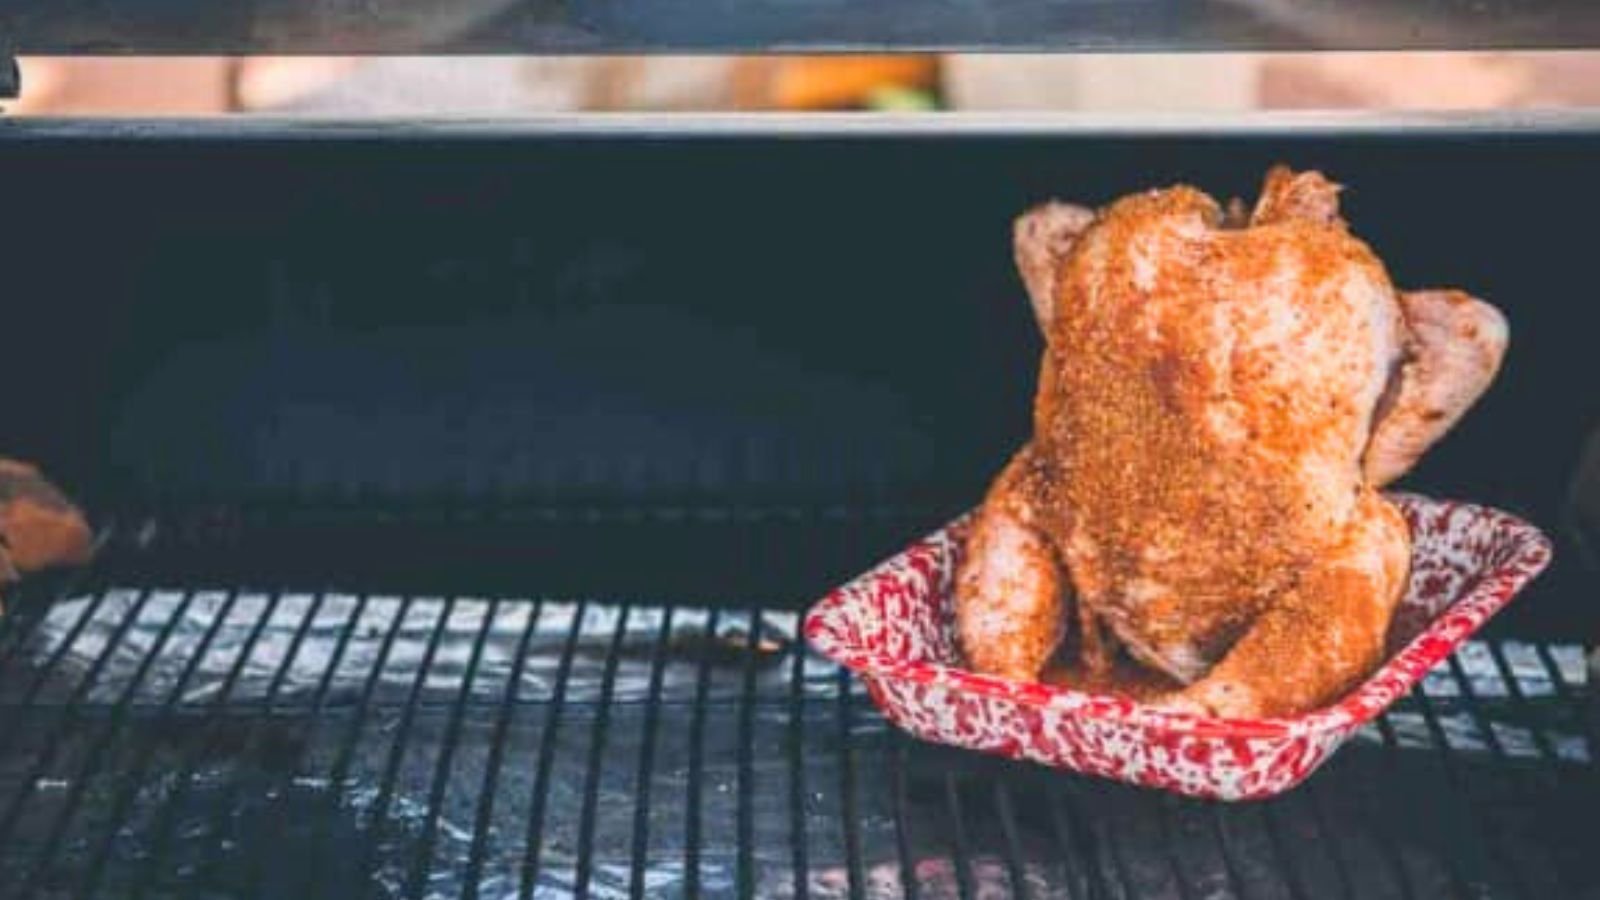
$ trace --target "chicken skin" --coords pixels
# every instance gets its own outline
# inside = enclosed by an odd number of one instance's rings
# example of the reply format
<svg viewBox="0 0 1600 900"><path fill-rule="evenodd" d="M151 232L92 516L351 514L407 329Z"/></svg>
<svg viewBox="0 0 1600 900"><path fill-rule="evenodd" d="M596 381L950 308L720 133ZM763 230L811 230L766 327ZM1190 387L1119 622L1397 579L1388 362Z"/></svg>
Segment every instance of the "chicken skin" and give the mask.
<svg viewBox="0 0 1600 900"><path fill-rule="evenodd" d="M1033 436L995 481L973 524L956 581L956 629L961 648L974 670L1016 679L1036 680L1061 649L1088 672L1106 672L1121 653L1172 680L1157 704L1233 718L1284 715L1321 706L1355 685L1381 661L1388 624L1409 575L1410 535L1399 513L1377 490L1409 469L1489 386L1504 352L1508 327L1494 307L1455 291L1397 292L1374 251L1349 233L1338 211L1338 187L1320 174L1278 167L1269 172L1255 210L1225 212L1211 197L1184 186L1129 196L1098 212L1054 202L1029 211L1015 224L1015 258L1046 341L1035 400Z"/></svg>

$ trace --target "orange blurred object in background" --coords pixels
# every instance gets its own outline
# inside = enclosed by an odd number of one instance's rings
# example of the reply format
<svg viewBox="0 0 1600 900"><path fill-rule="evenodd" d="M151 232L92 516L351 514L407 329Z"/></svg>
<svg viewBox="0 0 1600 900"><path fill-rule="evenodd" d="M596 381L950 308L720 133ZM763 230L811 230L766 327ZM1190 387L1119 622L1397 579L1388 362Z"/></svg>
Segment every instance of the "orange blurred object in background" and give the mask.
<svg viewBox="0 0 1600 900"><path fill-rule="evenodd" d="M936 90L939 72L937 56L892 56L798 56L743 60L735 92L736 106L749 109L811 110L859 107L867 104L875 92L888 88Z"/></svg>

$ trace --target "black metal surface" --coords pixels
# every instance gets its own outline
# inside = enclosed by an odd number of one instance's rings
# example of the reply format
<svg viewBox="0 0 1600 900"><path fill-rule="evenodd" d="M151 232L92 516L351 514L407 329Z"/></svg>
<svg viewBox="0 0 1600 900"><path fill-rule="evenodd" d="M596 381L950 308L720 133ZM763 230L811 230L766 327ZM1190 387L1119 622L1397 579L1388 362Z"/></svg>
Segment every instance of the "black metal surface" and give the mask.
<svg viewBox="0 0 1600 900"><path fill-rule="evenodd" d="M921 744L889 730L852 679L793 643L794 614L758 603L735 610L661 606L648 598L534 599L523 595L393 594L183 583L150 575L137 554L109 554L93 572L27 585L0 621L0 873L18 896L332 897L695 896L1143 898L1578 897L1600 888L1588 835L1600 783L1583 727L1584 666L1575 646L1474 642L1297 791L1261 804L1200 803ZM762 565L806 546L734 546L731 565Z"/></svg>
<svg viewBox="0 0 1600 900"><path fill-rule="evenodd" d="M1547 128L772 133L548 132L537 126L0 125L10 213L28 224L6 256L7 289L28 302L0 369L9 385L6 452L36 459L118 527L92 570L27 584L0 619L0 884L42 897L678 897L1386 898L1583 896L1600 888L1592 853L1594 702L1577 643L1594 633L1593 578L1571 553L1562 510L1594 408L1596 306L1571 300L1589 275L1595 125ZM922 745L887 729L850 677L794 645L795 610L971 503L1024 430L1038 344L1006 248L1010 216L1045 195L1097 200L1170 179L1246 194L1270 161L1323 166L1350 185L1350 215L1406 285L1454 282L1495 299L1513 321L1512 355L1496 388L1406 486L1510 507L1557 534L1559 563L1493 629L1288 797L1241 807L1201 804Z"/></svg>
<svg viewBox="0 0 1600 900"><path fill-rule="evenodd" d="M10 236L4 267L28 337L0 355L0 380L36 386L8 397L5 452L37 460L95 510L189 519L200 534L279 553L175 553L174 570L251 580L341 578L364 589L517 591L535 569L545 591L703 602L799 604L971 504L1025 432L1039 341L1009 259L1010 218L1048 195L1095 201L1181 179L1220 194L1250 195L1271 162L1323 167L1347 185L1346 209L1403 285L1459 284L1497 302L1513 324L1510 356L1492 391L1402 486L1497 505L1528 517L1559 539L1555 565L1501 621L1518 634L1573 641L1600 630L1591 577L1570 544L1564 511L1580 446L1600 411L1583 385L1600 381L1599 308L1569 299L1592 276L1585 213L1600 201L1593 165L1600 119L1541 120L1126 125L1096 127L1049 119L1017 125L827 125L828 120L710 121L691 128L632 118L594 123L0 123L0 164L11 174L6 208L27 227ZM834 540L807 523L844 508L882 511L881 527L806 560L727 570L721 556L761 510L763 540ZM633 548L627 567L611 564L618 543Z"/></svg>
<svg viewBox="0 0 1600 900"><path fill-rule="evenodd" d="M110 10L89 0L60 0L47 4L8 0L0 5L0 31L22 53L340 53L344 54L740 51L870 48L917 49L1072 49L1115 50L1372 49L1593 46L1600 37L1600 15L1583 0L1528 0L1514 4L1487 4L1461 0L1195 0L1061 0L984 0L980 3L836 0L800 4L769 0L736 3L723 0L452 0L427 4L418 0L257 0L222 5L183 0L125 2Z"/></svg>
<svg viewBox="0 0 1600 900"><path fill-rule="evenodd" d="M21 88L20 68L14 55L0 49L0 100L14 99L19 96Z"/></svg>

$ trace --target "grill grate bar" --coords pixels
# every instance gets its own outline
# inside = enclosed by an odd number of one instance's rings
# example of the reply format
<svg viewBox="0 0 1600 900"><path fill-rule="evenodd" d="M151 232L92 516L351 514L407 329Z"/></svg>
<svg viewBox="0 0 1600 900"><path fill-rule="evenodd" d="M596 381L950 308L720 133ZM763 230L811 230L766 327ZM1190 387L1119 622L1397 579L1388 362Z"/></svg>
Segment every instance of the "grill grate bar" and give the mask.
<svg viewBox="0 0 1600 900"><path fill-rule="evenodd" d="M737 765L737 874L739 895L746 898L755 897L754 848L754 800L755 782L753 770L756 673L763 622L762 611L753 607L750 612L742 676Z"/></svg>
<svg viewBox="0 0 1600 900"><path fill-rule="evenodd" d="M1513 701L1514 708L1520 711L1531 712L1532 705L1506 655L1502 646L1496 642L1489 642L1487 646L1500 681L1504 685ZM1525 720L1530 733L1530 738L1537 754L1543 760L1554 760L1558 758L1554 748L1550 743L1547 731L1543 724L1531 715Z"/></svg>
<svg viewBox="0 0 1600 900"><path fill-rule="evenodd" d="M36 700L51 674L55 672L88 625L106 604L110 592L102 590L94 593L94 599L87 603L57 645L33 673L17 705L22 710L28 710L36 706ZM68 702L62 706L63 711L81 701L86 695L92 680L87 672L79 685L70 696ZM9 753L20 734L18 730L12 729L0 735L0 756ZM20 638L12 650L18 653L27 640ZM102 660L109 658L109 644L107 652L95 661L103 666ZM8 659L4 661L8 665L14 660Z"/></svg>
<svg viewBox="0 0 1600 900"><path fill-rule="evenodd" d="M1173 891L1164 891L1160 896L1246 897L1246 885L1236 872L1231 855L1230 836L1224 833L1223 824L1214 805L1204 801L1172 796L1158 798L1165 808L1158 814L1164 819L1171 819L1171 824L1162 824L1159 835L1172 835L1167 856L1172 862L1167 868L1180 883Z"/></svg>
<svg viewBox="0 0 1600 900"><path fill-rule="evenodd" d="M1081 821L1094 821L1096 843L1103 848L1115 874L1120 897L1129 900L1137 893L1131 865L1124 850L1123 842L1116 835L1116 825L1110 814L1117 804L1110 796L1117 787L1088 780L1074 781L1076 789L1072 795L1076 804L1075 808L1082 811ZM1090 802L1108 815L1096 815L1086 807Z"/></svg>
<svg viewBox="0 0 1600 900"><path fill-rule="evenodd" d="M214 752L223 732L222 723L212 720L206 742L193 744L182 756L174 788L164 804L158 809L151 832L151 851L132 886L131 897L142 898L156 880L161 862L167 855L177 825L178 815L193 786L199 761L209 752ZM207 706L220 710L230 698L247 661L265 628L256 628L241 644L220 686ZM217 612L215 620L219 626L232 616L240 596L238 592L229 592Z"/></svg>
<svg viewBox="0 0 1600 900"><path fill-rule="evenodd" d="M74 707L69 705L61 709L55 721L50 737L45 740L16 793L11 798L0 817L0 846L8 841L25 804L37 793L38 783L63 746L65 737L75 717ZM150 591L143 591L129 608L117 626L105 651L94 662L74 689L73 696L81 699L98 679L112 657L114 648L121 644L137 619L142 616L152 595ZM130 696L137 682L148 670L148 666L156 658L159 642L152 645L141 658L136 678L130 681L122 696ZM163 635L170 635L170 627L162 630ZM179 620L175 616L168 626L174 625Z"/></svg>
<svg viewBox="0 0 1600 900"><path fill-rule="evenodd" d="M862 839L860 825L860 810L857 800L857 774L853 735L854 728L851 692L853 680L849 672L842 668L837 668L837 718L840 779L839 785L843 818L844 850L850 900L864 900L867 887L862 852ZM858 520L838 533L844 544L856 553L865 545L867 536L863 520Z"/></svg>
<svg viewBox="0 0 1600 900"><path fill-rule="evenodd" d="M807 651L803 641L798 638L798 633L791 650L792 654L789 690L789 716L787 732L789 779L790 790L789 797L791 852L794 894L797 900L809 900L809 869L807 844L805 759L803 751L806 736L804 694Z"/></svg>
<svg viewBox="0 0 1600 900"><path fill-rule="evenodd" d="M158 744L152 735L141 742L138 756L113 804L103 837L92 852L83 880L77 888L84 896L91 896L99 890L107 871L108 863L117 834L124 825L138 791L143 786ZM170 722L172 713L221 630L226 617L218 614L211 622L169 692L164 707L163 724Z"/></svg>
<svg viewBox="0 0 1600 900"><path fill-rule="evenodd" d="M691 720L686 803L685 844L685 894L692 898L699 897L702 812L701 808L703 787L702 780L706 699L711 671L709 653L701 659L696 681L695 700ZM709 646L714 643L720 611L714 609L706 620L704 631L705 644Z"/></svg>
<svg viewBox="0 0 1600 900"><path fill-rule="evenodd" d="M97 599L86 606L81 617L63 638L59 649L70 647L104 600L108 586L96 580L93 570L77 569L61 575L47 574L23 582L15 588L15 596L8 599L0 619L0 669L10 669L26 646L30 636L35 635L50 605L63 601L75 594L86 594ZM53 667L47 664L34 672L30 684L41 682Z"/></svg>
<svg viewBox="0 0 1600 900"><path fill-rule="evenodd" d="M311 706L314 719L319 718L325 710L335 674L345 659L350 643L355 636L357 627L368 607L368 599L363 596L358 598L350 613L348 620L341 629L330 658L318 680ZM241 663L249 654L240 657ZM370 698L370 690L364 693ZM377 665L381 667L381 660Z"/></svg>
<svg viewBox="0 0 1600 900"><path fill-rule="evenodd" d="M1448 670L1453 677L1470 718L1489 749L1499 776L1527 789L1526 771L1518 769L1484 709L1482 700L1462 664L1459 653L1449 657L1447 664ZM1560 884L1552 867L1535 862L1531 863L1531 871L1525 872L1522 864L1513 859L1512 867L1516 869L1519 882L1529 887L1529 892L1534 896L1572 896L1566 887ZM1538 873L1541 884L1533 888L1534 878L1532 873Z"/></svg>
<svg viewBox="0 0 1600 900"><path fill-rule="evenodd" d="M1107 874L1104 870L1098 843L1092 830L1084 826L1075 803L1064 786L1048 792L1047 801L1050 819L1062 856L1066 862L1068 875L1072 879L1071 898L1090 900L1109 900L1113 895Z"/></svg>
<svg viewBox="0 0 1600 900"><path fill-rule="evenodd" d="M852 742L852 726L851 679L848 670L837 669L837 714L840 766L840 787L843 810L843 827L849 891L852 900L865 897L865 879L862 860L859 814L856 801L855 764Z"/></svg>
<svg viewBox="0 0 1600 900"><path fill-rule="evenodd" d="M113 708L113 715L87 751L75 777L68 779L72 786L45 839L42 850L37 854L34 866L20 880L27 887L46 870L60 849L61 842L104 755L120 732L126 717L126 704L149 673L152 666L176 629L194 598L194 594L186 594L143 656ZM10 840L18 816L25 801L37 792L29 788L38 782L35 778L28 778L5 817L0 820L0 843ZM57 754L60 743L50 743L41 755L37 771L41 774Z"/></svg>
<svg viewBox="0 0 1600 900"><path fill-rule="evenodd" d="M664 609L659 627L652 645L649 684L635 785L635 802L630 860L630 895L637 897L644 895L646 869L649 847L649 811L654 758L661 706L659 702L662 695L668 645L672 631L674 608L669 606Z"/></svg>
<svg viewBox="0 0 1600 900"><path fill-rule="evenodd" d="M236 718L254 721L267 714L280 718L308 716L316 712L307 700L295 705L280 699L269 712L260 709L261 696L239 699L243 704L211 712L191 704L181 704L172 710L172 717L179 719L210 718ZM61 711L71 709L76 722L103 720L111 714L110 706L74 704L61 700L28 704L0 703L0 716L43 710ZM704 700L708 711L731 711L737 715L744 704L739 695L719 695L714 692ZM448 715L456 706L453 700L421 698L414 706L417 713ZM402 697L374 697L368 708L373 712L401 712L408 706ZM786 697L757 695L750 702L757 712L764 710L784 711L790 703ZM160 701L146 701L128 703L129 716L158 716L163 712ZM468 712L497 712L501 705L500 700L478 696L463 705ZM616 709L648 706L648 698L615 696L610 703ZM521 696L512 705L522 709L545 709L550 698ZM695 705L692 697L663 698L657 702L665 708L673 710L688 709ZM327 703L322 712L347 713L356 709L356 700ZM595 705L599 696L596 689L594 695L577 702L585 706ZM804 697L806 703L814 702L815 697ZM742 655L742 641L740 637L739 648Z"/></svg>
<svg viewBox="0 0 1600 900"><path fill-rule="evenodd" d="M910 847L906 774L907 761L906 738L898 729L891 729L889 736L889 775L891 783L895 836L895 843L899 875L905 900L919 900L919 888Z"/></svg>
<svg viewBox="0 0 1600 900"><path fill-rule="evenodd" d="M1282 830L1277 820L1276 809L1272 801L1265 801L1259 809L1260 822L1266 834L1273 859L1291 898L1295 900L1307 900L1308 895L1302 874L1286 844Z"/></svg>
<svg viewBox="0 0 1600 900"><path fill-rule="evenodd" d="M218 824L214 840L209 843L201 868L201 875L192 881L189 896L197 894L203 885L209 882L220 866L231 834L232 812L246 785L246 773L241 769L236 769L228 780L226 788L218 794L210 820ZM282 593L274 593L268 599L264 610L257 620L254 629L262 633L275 614L282 600ZM269 691L259 703L263 715L270 707L272 696ZM254 732L242 753L249 754L257 745Z"/></svg>
<svg viewBox="0 0 1600 900"><path fill-rule="evenodd" d="M0 609L0 670L10 669L51 606L76 594L102 598L109 586L100 579L101 570L95 566L40 572L0 592L0 600L5 601ZM115 519L105 524L95 535L91 547L91 555L98 555L119 533ZM64 638L63 647L70 646L80 629ZM47 674L48 669L41 669L35 673L40 680ZM93 616L89 609L85 609L85 616Z"/></svg>
<svg viewBox="0 0 1600 900"><path fill-rule="evenodd" d="M1009 789L1005 781L997 780L995 784L995 802L1004 838L1005 850L1005 859L1012 895L1026 900L1032 896L1032 891L1026 879L1017 826L1012 800Z"/></svg>
<svg viewBox="0 0 1600 900"><path fill-rule="evenodd" d="M630 608L626 603L620 607L609 645L604 669L599 703L591 731L580 817L578 848L575 873L575 896L581 899L588 896L593 864L595 819L601 773L609 723L610 701L614 691L622 642L625 637Z"/></svg>
<svg viewBox="0 0 1600 900"><path fill-rule="evenodd" d="M358 741L367 719L371 700L375 693L382 673L388 663L412 602L410 598L402 598L397 606L372 665L363 684L360 701L343 737L330 777L326 815L321 821L316 848L328 848L333 815L344 803ZM313 884L331 884L333 879L316 877L329 862L327 853L319 853L307 870L307 881L302 887L309 896Z"/></svg>
<svg viewBox="0 0 1600 900"><path fill-rule="evenodd" d="M318 615L324 607L327 597L326 593L318 593L311 600L279 664L276 668L266 690L262 706L263 713L271 715L281 694L293 665L298 659Z"/></svg>
<svg viewBox="0 0 1600 900"><path fill-rule="evenodd" d="M1464 856L1474 864L1473 888L1492 895L1499 886L1506 883L1508 876L1516 880L1510 885L1516 896L1527 896L1526 885L1517 872L1510 871L1497 846L1473 814L1470 789L1458 767L1450 742L1424 685L1412 693L1412 697L1424 720L1437 761L1451 789L1445 792L1453 806L1460 807L1451 822L1470 821L1472 828L1454 828L1457 836L1464 836L1470 851Z"/></svg>
<svg viewBox="0 0 1600 900"><path fill-rule="evenodd" d="M549 781L557 746L556 741L562 717L576 647L588 609L588 601L582 601L573 612L571 624L562 649L552 695L544 722L530 810L525 854L518 894L525 900L533 895L540 872L546 806L549 793Z"/></svg>
<svg viewBox="0 0 1600 900"><path fill-rule="evenodd" d="M957 777L954 772L946 772L944 778L944 789L949 820L949 838L959 894L962 900L973 900L975 892L970 860L970 844L967 837L965 824L967 820L964 814Z"/></svg>
<svg viewBox="0 0 1600 900"><path fill-rule="evenodd" d="M1600 714L1585 710L1583 702L1567 679L1559 663L1553 656L1549 647L1543 644L1537 644L1536 651L1542 666L1549 675L1554 691L1568 711L1573 722L1580 723L1587 736L1591 765L1600 765ZM1600 690L1600 686L1592 684L1588 687L1591 692ZM1600 709L1600 702L1590 701L1596 709Z"/></svg>
<svg viewBox="0 0 1600 900"><path fill-rule="evenodd" d="M479 628L475 636L457 695L457 702L446 725L445 740L436 760L427 802L422 834L407 877L406 896L420 900L424 894L438 833L448 778L459 741L466 709L465 702L471 691L500 606L500 601L491 601L485 611ZM426 664L419 669L419 684L427 668Z"/></svg>
<svg viewBox="0 0 1600 900"><path fill-rule="evenodd" d="M1503 768L1510 769L1510 759L1505 747L1484 710L1481 699L1462 665L1458 655L1453 655L1447 660L1446 665L1456 684L1457 688L1471 719L1497 763Z"/></svg>
<svg viewBox="0 0 1600 900"><path fill-rule="evenodd" d="M530 654L530 649L543 609L543 600L534 603L516 646L510 675L507 680L493 728L482 788L474 822L473 833L464 882L465 900L476 900L480 889L482 872L487 858L489 834L492 826L494 806L516 699Z"/></svg>
<svg viewBox="0 0 1600 900"><path fill-rule="evenodd" d="M0 616L0 666L9 666L17 656L31 631L31 626L37 623L40 611L35 611L35 597L22 598L23 590L18 590L10 597L0 596L5 602L4 614ZM37 598L38 603L49 602L42 596ZM24 582L24 587L30 586Z"/></svg>
<svg viewBox="0 0 1600 900"><path fill-rule="evenodd" d="M299 659L317 617L327 601L326 593L319 592L312 599L272 676L261 702L262 716L271 716L284 688L293 665ZM267 841L257 842L250 857L250 872L246 882L253 887L253 896L260 897L265 893L271 847Z"/></svg>
<svg viewBox="0 0 1600 900"><path fill-rule="evenodd" d="M1320 794L1313 786L1300 794L1311 811L1311 820L1317 834L1317 844L1326 850L1326 854L1334 863L1333 869L1340 895L1351 900L1359 900L1359 894L1353 883L1352 870L1355 866L1347 858L1348 848L1346 842L1337 830L1332 827L1329 814Z"/></svg>
<svg viewBox="0 0 1600 900"><path fill-rule="evenodd" d="M1363 833L1371 838L1385 869L1387 880L1398 889L1403 900L1415 900L1417 894L1397 846L1401 836L1385 816L1373 815L1377 800L1373 793L1371 779L1355 777L1357 797L1353 803L1358 824ZM1326 822L1326 795L1329 783L1326 778L1314 778L1309 785L1313 803L1322 811ZM1346 871L1354 870L1360 863L1349 862Z"/></svg>
<svg viewBox="0 0 1600 900"><path fill-rule="evenodd" d="M1453 854L1448 857L1446 868L1453 894L1458 897L1475 898L1489 896L1489 881L1483 867L1481 845L1467 843L1470 839L1462 838L1457 809L1453 809L1443 821L1444 827L1451 832L1451 841L1457 846L1471 846L1472 852L1467 854L1468 862ZM1422 803L1420 792L1414 785L1409 774L1402 767L1401 744L1390 715L1386 713L1375 718L1391 782L1407 795L1407 806ZM1441 792L1433 792L1436 797Z"/></svg>
<svg viewBox="0 0 1600 900"><path fill-rule="evenodd" d="M1169 794L1157 799L1158 808L1153 816L1157 821L1162 844L1166 850L1167 867L1177 888L1177 893L1181 900L1195 900L1189 877L1185 871L1177 850L1179 841L1174 829L1174 818L1177 814L1178 798ZM1141 803L1141 808L1149 809L1147 804Z"/></svg>
<svg viewBox="0 0 1600 900"><path fill-rule="evenodd" d="M1232 891L1242 900L1251 900L1235 861L1236 852L1226 826L1221 807L1213 806L1208 809L1212 836L1216 842L1227 883Z"/></svg>
<svg viewBox="0 0 1600 900"><path fill-rule="evenodd" d="M69 596L71 590L48 591L38 580L30 579L16 584L8 585L5 591L0 591L0 600L4 601L3 615L0 615L0 665L9 665L13 662L45 611L44 607L53 600L61 600ZM103 584L88 593L97 594L105 589ZM74 575L83 576L83 571L74 571Z"/></svg>
<svg viewBox="0 0 1600 900"><path fill-rule="evenodd" d="M1468 897L1493 897L1497 886L1503 882L1498 858L1492 857L1483 827L1472 821L1472 813L1461 795L1459 781L1452 777L1453 767L1448 746L1448 738L1427 704L1426 693L1419 690L1414 694L1429 732L1429 748L1434 751L1435 773L1446 782L1446 790L1430 791L1442 823L1451 835L1451 841L1459 841L1459 846L1468 848L1466 854L1450 855L1451 870L1462 878L1462 893ZM1394 730L1390 729L1388 738L1395 738ZM1398 739L1392 745L1398 751ZM1383 716L1382 721L1389 721L1389 716ZM1461 826L1465 822L1470 822L1470 826Z"/></svg>

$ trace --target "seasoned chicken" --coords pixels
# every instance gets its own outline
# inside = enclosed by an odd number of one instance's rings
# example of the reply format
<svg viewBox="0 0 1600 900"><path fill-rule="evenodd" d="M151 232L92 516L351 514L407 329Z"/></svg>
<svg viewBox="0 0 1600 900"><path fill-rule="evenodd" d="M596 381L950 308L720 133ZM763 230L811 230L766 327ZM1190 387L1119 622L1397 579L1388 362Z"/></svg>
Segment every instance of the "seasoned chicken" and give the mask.
<svg viewBox="0 0 1600 900"><path fill-rule="evenodd" d="M1316 172L1270 171L1254 211L1225 213L1208 195L1183 186L1125 197L1100 212L1054 203L1031 210L1015 225L1016 260L1046 340L1034 408L1034 434L993 485L974 523L956 583L956 623L960 645L974 670L1019 679L1037 679L1065 641L1072 659L1090 672L1105 672L1119 652L1170 677L1174 687L1158 703L1225 716L1281 715L1313 708L1345 692L1379 664L1388 624L1409 572L1410 538L1406 524L1377 489L1407 471L1483 392L1499 367L1508 333L1495 308L1455 291L1396 292L1374 251L1348 232L1338 210L1338 187Z"/></svg>

